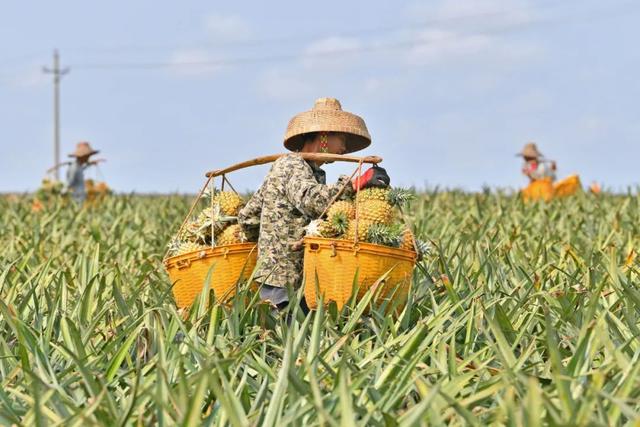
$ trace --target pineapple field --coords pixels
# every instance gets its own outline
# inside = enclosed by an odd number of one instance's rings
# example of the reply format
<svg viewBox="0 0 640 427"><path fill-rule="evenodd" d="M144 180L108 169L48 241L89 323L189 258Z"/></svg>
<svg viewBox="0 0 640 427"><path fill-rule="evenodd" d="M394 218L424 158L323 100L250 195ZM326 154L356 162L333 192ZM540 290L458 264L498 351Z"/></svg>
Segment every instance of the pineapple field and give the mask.
<svg viewBox="0 0 640 427"><path fill-rule="evenodd" d="M177 309L162 261L169 243L176 252L198 249L203 241L174 238L193 200L179 196L111 195L82 209L55 196L36 205L32 196L0 196L0 425L84 426L91 425L248 425L281 426L560 425L585 426L640 425L640 303L638 249L640 245L640 200L637 195L583 194L550 202L525 203L519 196L490 191L474 194L452 191L428 191L409 197L370 193L357 212L351 204L337 202L313 228L319 234L355 236L403 248L418 246L422 256L414 272L408 303L396 317L374 304L372 294L339 310L333 304L304 316L296 303L280 315L259 300L252 286L245 283L231 303L206 305L204 292L187 311ZM410 228L398 226L389 207L399 203ZM234 242L249 239L232 223L223 238ZM225 195L223 214L233 215L241 201ZM350 227L356 213L365 227ZM201 237L199 226L185 231ZM292 297L299 300L304 293L299 289Z"/></svg>

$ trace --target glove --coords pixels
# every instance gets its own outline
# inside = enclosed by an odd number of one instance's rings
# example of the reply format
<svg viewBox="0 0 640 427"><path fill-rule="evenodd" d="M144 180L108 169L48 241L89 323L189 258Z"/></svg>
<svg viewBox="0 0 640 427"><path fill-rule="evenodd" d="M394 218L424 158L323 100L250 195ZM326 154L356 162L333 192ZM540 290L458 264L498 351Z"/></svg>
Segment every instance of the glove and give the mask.
<svg viewBox="0 0 640 427"><path fill-rule="evenodd" d="M355 191L373 187L382 188L388 187L390 183L390 178L387 173L385 169L378 166L374 165L365 172L359 179L359 184L357 177L352 180L352 186Z"/></svg>

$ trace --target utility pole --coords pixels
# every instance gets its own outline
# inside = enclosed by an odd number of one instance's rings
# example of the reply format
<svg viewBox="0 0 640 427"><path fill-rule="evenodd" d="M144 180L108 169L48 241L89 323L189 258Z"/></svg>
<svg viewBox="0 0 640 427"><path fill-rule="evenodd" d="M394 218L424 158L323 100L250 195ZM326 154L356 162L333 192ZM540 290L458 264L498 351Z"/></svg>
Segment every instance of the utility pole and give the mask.
<svg viewBox="0 0 640 427"><path fill-rule="evenodd" d="M51 69L44 67L42 72L54 75L53 76L54 90L54 155L55 179L59 182L59 169L57 166L60 162L60 128L59 87L61 78L69 72L69 68L60 69L59 62L59 55L56 48L53 55L53 68Z"/></svg>

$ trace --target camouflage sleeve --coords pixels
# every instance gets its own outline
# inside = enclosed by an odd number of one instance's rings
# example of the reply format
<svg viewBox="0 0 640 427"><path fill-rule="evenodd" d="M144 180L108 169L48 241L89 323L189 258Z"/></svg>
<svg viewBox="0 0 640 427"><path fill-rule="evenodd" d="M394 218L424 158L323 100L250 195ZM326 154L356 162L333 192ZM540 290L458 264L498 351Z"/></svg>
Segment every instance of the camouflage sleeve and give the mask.
<svg viewBox="0 0 640 427"><path fill-rule="evenodd" d="M262 191L263 187L260 187L252 196L245 206L240 211L238 214L238 222L246 233L255 234L259 228L262 209Z"/></svg>
<svg viewBox="0 0 640 427"><path fill-rule="evenodd" d="M300 161L292 162L288 181L285 192L288 199L296 208L308 216L313 217L317 217L321 215L331 201L346 183L345 191L352 191L351 185L347 176L341 176L336 184L329 185L318 183L311 170L301 158Z"/></svg>

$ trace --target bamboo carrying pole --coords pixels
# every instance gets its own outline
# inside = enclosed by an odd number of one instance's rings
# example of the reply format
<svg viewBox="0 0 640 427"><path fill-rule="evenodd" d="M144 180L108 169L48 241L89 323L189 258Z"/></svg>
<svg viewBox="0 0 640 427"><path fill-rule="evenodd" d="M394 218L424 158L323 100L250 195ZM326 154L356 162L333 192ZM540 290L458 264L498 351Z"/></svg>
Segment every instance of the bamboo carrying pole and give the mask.
<svg viewBox="0 0 640 427"><path fill-rule="evenodd" d="M360 157L325 153L298 153L302 158L309 161L322 161L326 162L331 161L338 161L356 163L378 164L384 160L381 157L373 156ZM288 153L283 153L260 157L236 164L223 169L210 171L206 173L206 177L214 177L226 174L240 169L274 162L281 157L290 154Z"/></svg>

